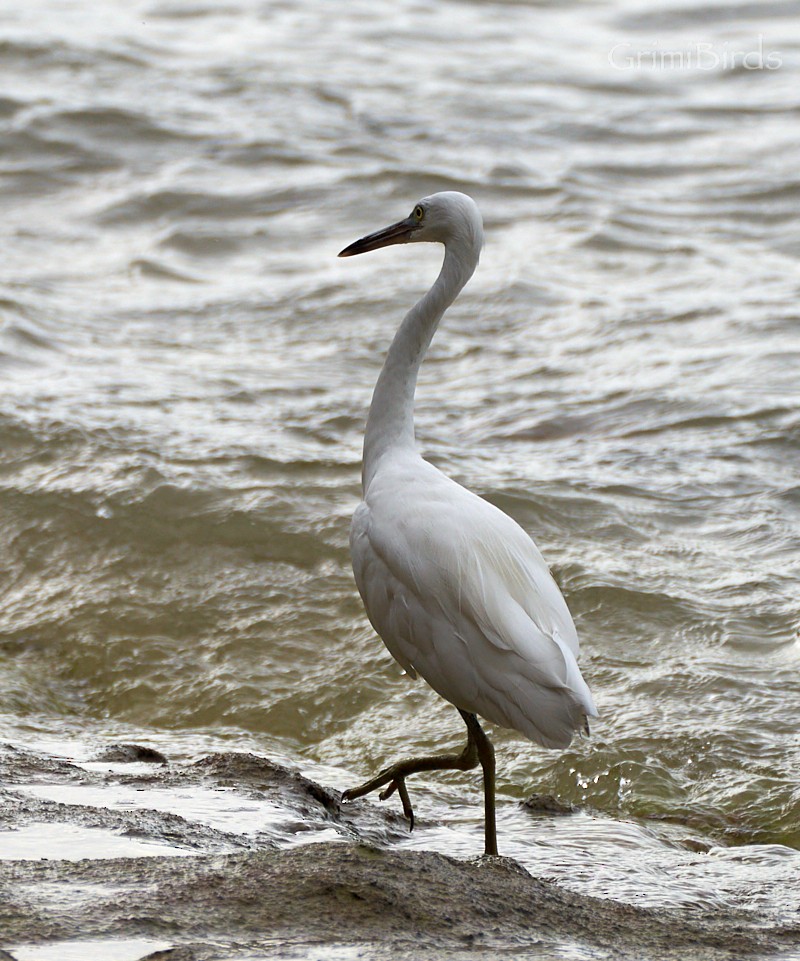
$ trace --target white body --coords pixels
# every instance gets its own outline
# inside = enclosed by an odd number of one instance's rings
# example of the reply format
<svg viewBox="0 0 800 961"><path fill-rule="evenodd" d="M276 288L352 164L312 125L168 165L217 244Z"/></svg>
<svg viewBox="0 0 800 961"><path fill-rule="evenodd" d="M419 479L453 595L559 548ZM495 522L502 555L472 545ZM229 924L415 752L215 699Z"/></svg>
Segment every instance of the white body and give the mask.
<svg viewBox="0 0 800 961"><path fill-rule="evenodd" d="M355 579L371 623L394 657L413 678L420 674L436 692L461 709L516 730L545 747L565 747L597 710L577 664L578 638L568 608L534 542L510 517L444 475L420 457L413 439L413 399L417 372L441 316L474 271L482 244L482 223L476 205L464 194L444 193L423 200L425 224L410 239L443 241L446 252L441 274L429 292L407 315L392 344L374 394L365 436L363 498L351 522L351 550Z"/></svg>

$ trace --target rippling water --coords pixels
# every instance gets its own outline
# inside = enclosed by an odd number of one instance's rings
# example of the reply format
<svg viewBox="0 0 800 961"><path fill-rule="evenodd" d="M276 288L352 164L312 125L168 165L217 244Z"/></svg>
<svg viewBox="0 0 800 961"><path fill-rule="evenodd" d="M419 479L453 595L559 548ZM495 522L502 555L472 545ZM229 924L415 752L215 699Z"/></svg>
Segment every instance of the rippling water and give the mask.
<svg viewBox="0 0 800 961"><path fill-rule="evenodd" d="M478 273L444 322L419 381L418 437L433 462L513 515L537 539L566 595L583 641L583 665L602 713L590 740L553 754L498 730L505 847L538 871L595 894L651 903L733 903L779 914L798 908L800 827L799 477L800 3L711 3L420 3L98 2L34 0L5 11L0 45L0 198L4 239L0 275L0 705L6 737L91 739L133 732L188 755L219 741L339 769L342 788L401 753L457 743L463 735L456 713L422 685L408 683L370 630L353 585L347 546L349 517L358 499L362 425L383 354L402 313L435 276L439 254L423 245L337 262L342 245L406 213L419 196L447 187L471 192L484 210L488 241ZM466 853L481 849L478 780L442 775L417 786L420 807L450 825L410 839ZM585 807L584 815L555 821L521 814L510 802L536 790ZM779 68L749 69L735 53L759 50L779 56ZM684 63L655 56L683 50Z"/></svg>

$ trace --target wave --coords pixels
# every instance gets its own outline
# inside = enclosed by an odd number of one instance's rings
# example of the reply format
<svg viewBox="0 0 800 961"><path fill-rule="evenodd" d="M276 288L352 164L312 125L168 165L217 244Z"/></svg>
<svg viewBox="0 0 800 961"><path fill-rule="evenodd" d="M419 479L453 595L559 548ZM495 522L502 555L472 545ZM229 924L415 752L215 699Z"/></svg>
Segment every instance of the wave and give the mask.
<svg viewBox="0 0 800 961"><path fill-rule="evenodd" d="M186 189L157 189L135 194L105 207L97 216L98 223L106 225L141 223L169 218L193 221L206 221L210 220L229 221L245 218L257 219L262 217L284 214L288 208L303 203L309 203L313 198L306 193L293 190L261 190L250 193L221 193L209 190L197 191Z"/></svg>
<svg viewBox="0 0 800 961"><path fill-rule="evenodd" d="M106 151L94 149L70 139L60 138L48 130L38 132L30 127L0 133L0 151L5 182L0 190L8 196L18 197L21 191L31 195L44 189L59 188L80 178L118 169L121 164Z"/></svg>
<svg viewBox="0 0 800 961"><path fill-rule="evenodd" d="M614 23L622 29L644 31L675 29L690 27L753 22L760 24L782 19L796 19L800 14L800 4L795 0L760 0L756 2L744 0L737 3L724 2L712 3L677 4L655 11L626 13L614 18Z"/></svg>
<svg viewBox="0 0 800 961"><path fill-rule="evenodd" d="M140 110L107 105L103 106L89 106L77 109L49 111L37 114L32 124L33 128L56 133L78 142L102 142L108 151L116 152L121 147L127 150L133 145L141 144L151 146L167 141L183 142L197 139L190 131L170 125L166 118L158 118Z"/></svg>

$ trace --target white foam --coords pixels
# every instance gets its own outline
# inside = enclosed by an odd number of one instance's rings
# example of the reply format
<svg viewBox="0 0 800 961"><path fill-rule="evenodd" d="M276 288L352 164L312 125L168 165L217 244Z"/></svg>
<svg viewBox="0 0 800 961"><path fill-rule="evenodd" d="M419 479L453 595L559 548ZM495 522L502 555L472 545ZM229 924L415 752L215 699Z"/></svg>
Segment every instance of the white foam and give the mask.
<svg viewBox="0 0 800 961"><path fill-rule="evenodd" d="M289 811L262 799L245 797L228 788L210 788L200 785L183 786L179 788L138 788L128 785L107 783L101 786L86 784L29 784L15 785L15 790L29 794L41 799L70 805L117 810L151 810L179 815L188 820L238 835L253 835L259 832L275 830L291 816Z"/></svg>
<svg viewBox="0 0 800 961"><path fill-rule="evenodd" d="M33 822L15 830L0 832L0 860L59 860L106 859L136 857L185 856L198 853L158 842L125 837L103 828L92 828L65 823Z"/></svg>
<svg viewBox="0 0 800 961"><path fill-rule="evenodd" d="M9 949L17 961L84 961L88 958L101 958L105 961L138 961L158 951L163 951L173 946L170 942L147 939L128 939L124 940L102 940L50 942L42 944L24 944L13 946Z"/></svg>

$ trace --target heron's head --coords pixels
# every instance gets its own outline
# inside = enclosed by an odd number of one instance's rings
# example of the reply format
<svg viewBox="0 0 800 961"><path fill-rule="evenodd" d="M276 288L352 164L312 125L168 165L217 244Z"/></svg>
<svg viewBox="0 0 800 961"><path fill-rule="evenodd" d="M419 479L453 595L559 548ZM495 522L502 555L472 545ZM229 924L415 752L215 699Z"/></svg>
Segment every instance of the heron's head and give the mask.
<svg viewBox="0 0 800 961"><path fill-rule="evenodd" d="M460 192L448 191L434 194L419 200L407 218L358 240L339 252L340 257L352 256L390 245L414 242L435 242L462 247L474 252L477 258L483 243L483 226L481 214L475 202L468 196Z"/></svg>

